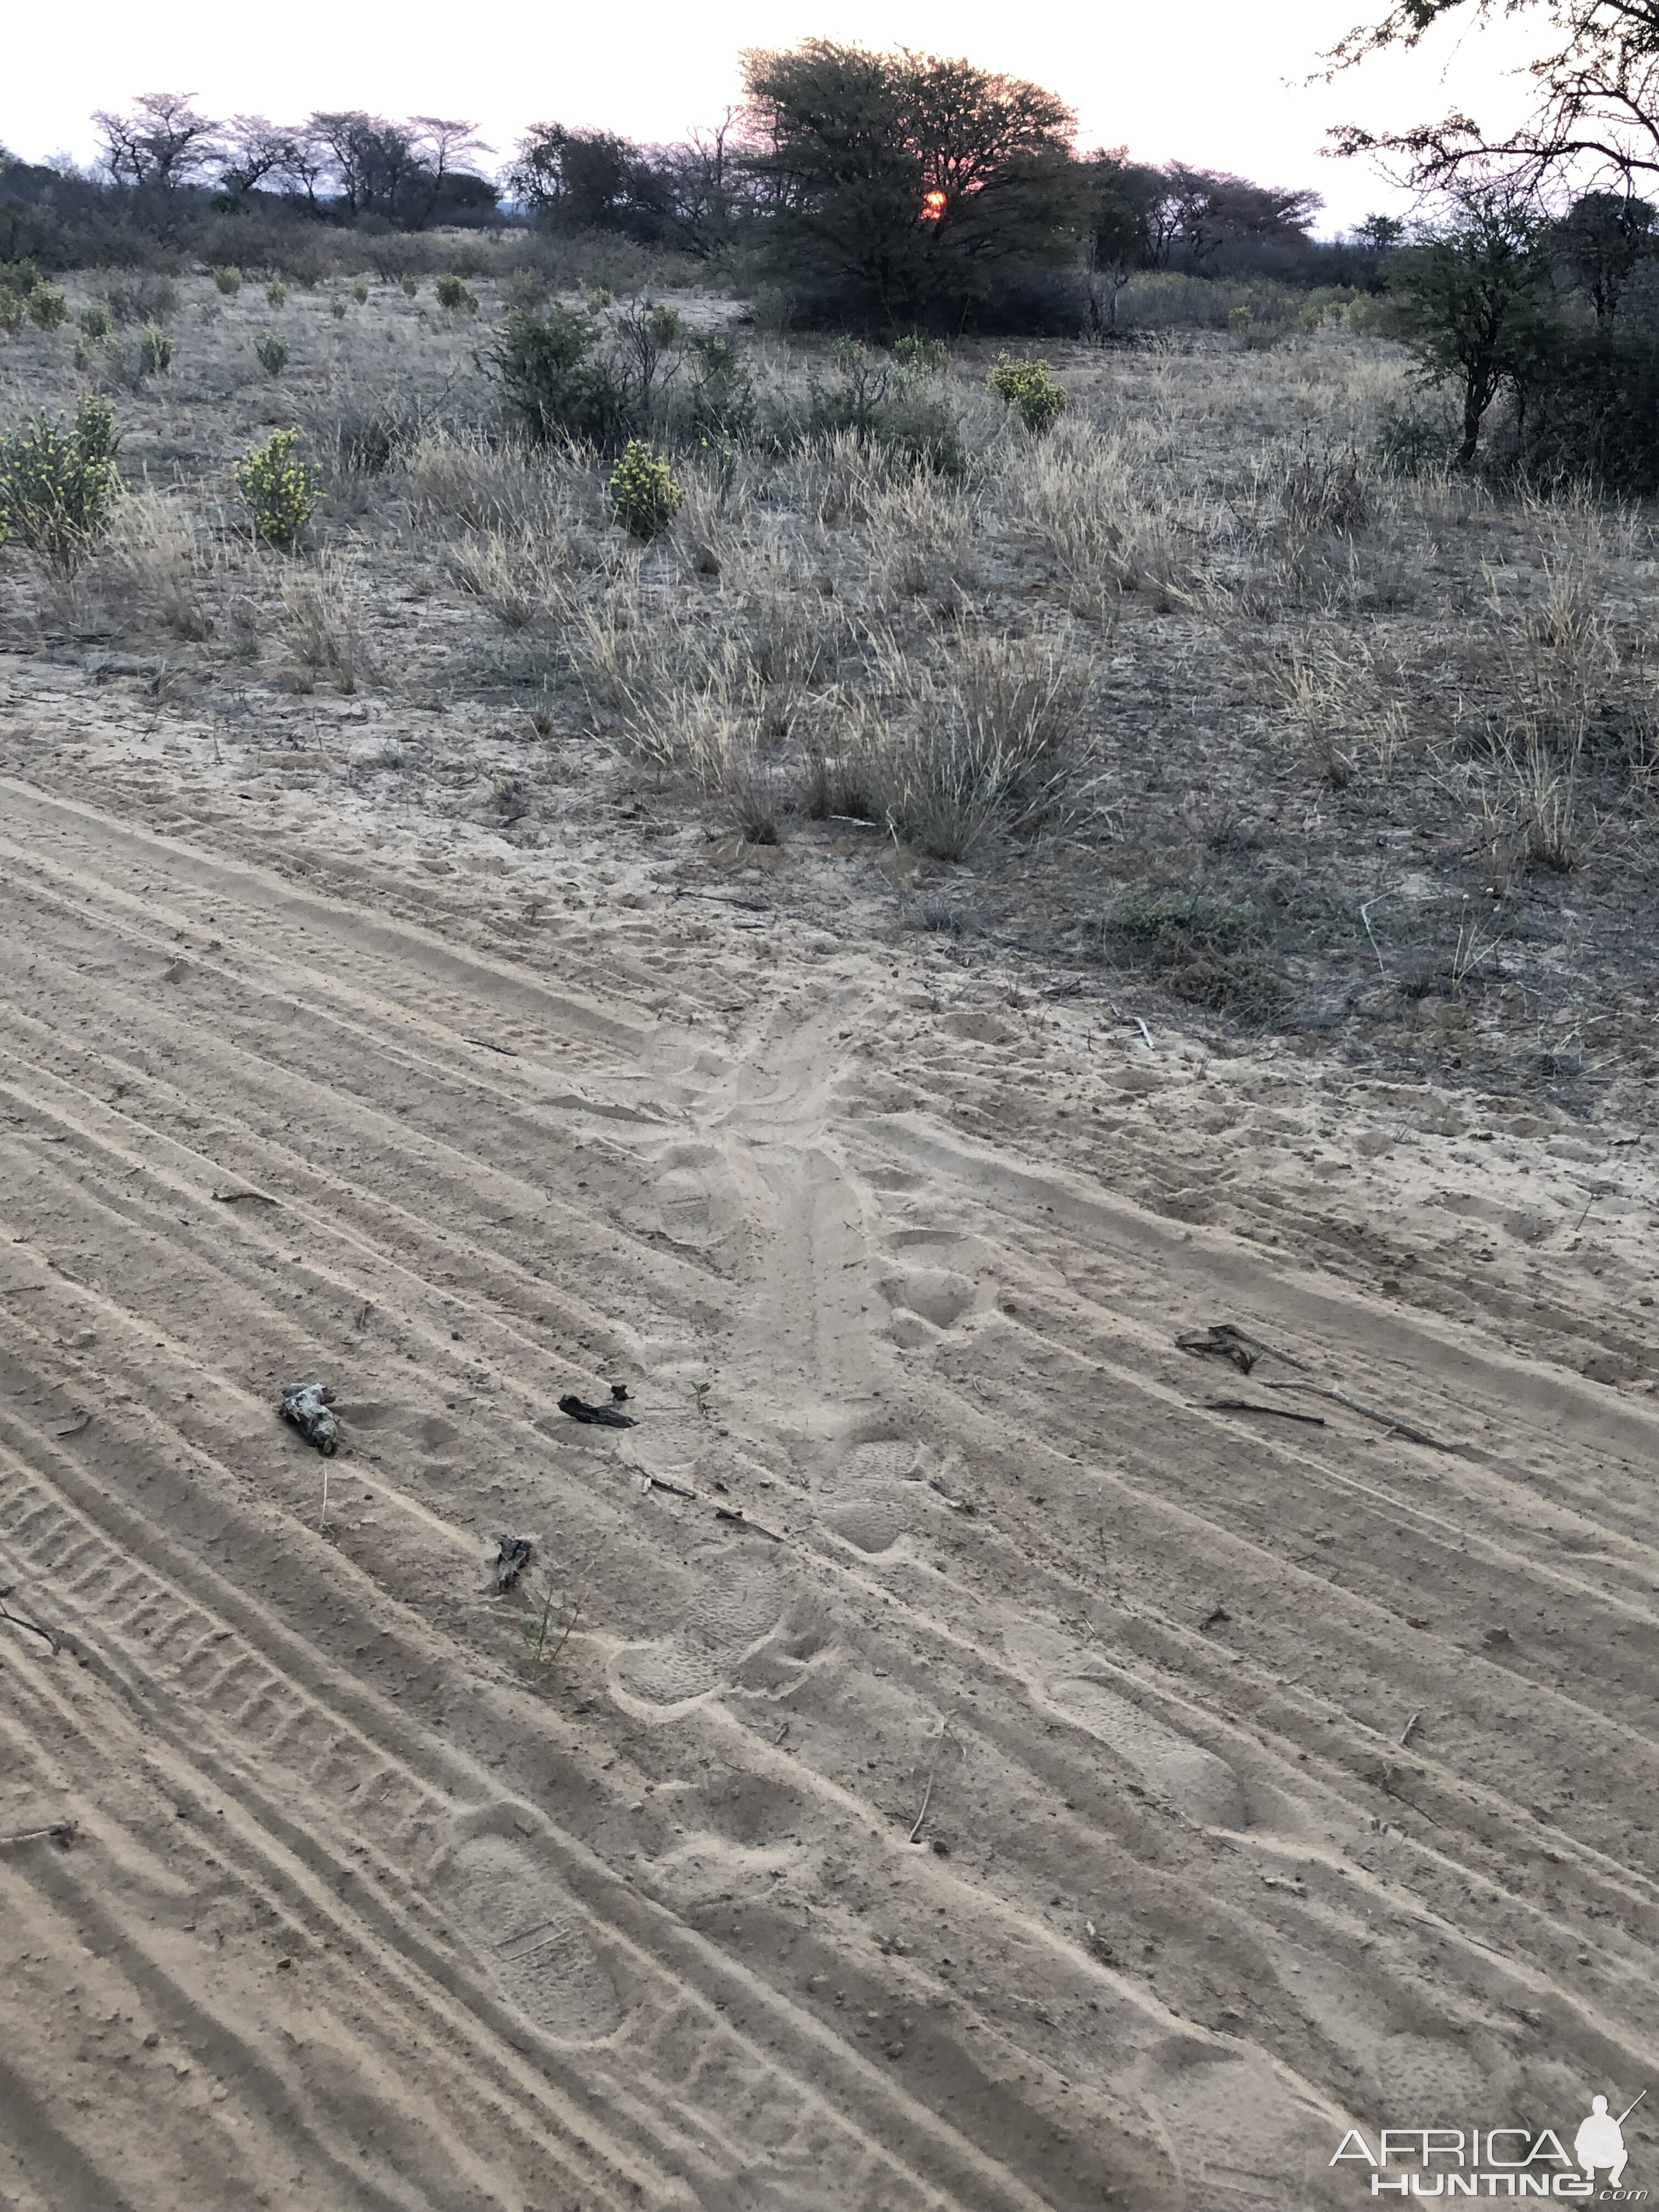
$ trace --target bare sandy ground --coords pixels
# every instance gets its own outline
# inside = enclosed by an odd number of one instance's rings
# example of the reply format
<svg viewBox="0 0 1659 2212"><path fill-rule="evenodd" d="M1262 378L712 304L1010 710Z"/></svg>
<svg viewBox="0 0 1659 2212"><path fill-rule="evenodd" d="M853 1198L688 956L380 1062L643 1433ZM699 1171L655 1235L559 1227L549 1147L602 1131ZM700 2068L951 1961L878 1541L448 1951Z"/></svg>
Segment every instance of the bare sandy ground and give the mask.
<svg viewBox="0 0 1659 2212"><path fill-rule="evenodd" d="M1297 1055L1230 1059L909 939L836 935L712 872L702 905L594 851L477 862L414 823L375 853L349 820L235 777L51 766L19 738L0 788L0 1589L63 1643L0 1622L0 2199L23 2212L875 2212L1291 2211L1369 2201L1364 2175L1328 2165L1346 2126L1575 2125L1598 2090L1623 2107L1655 2073L1654 1178L1647 1132L1373 1084ZM325 1463L274 1416L279 1386L315 1375L337 1390L343 1448ZM1220 1321L1275 1349L1247 1376L1174 1340ZM557 1410L619 1381L637 1425L590 1429ZM494 1595L488 1566L503 1530L536 1545L519 1594ZM554 1628L538 1668L520 1629L540 1595Z"/></svg>

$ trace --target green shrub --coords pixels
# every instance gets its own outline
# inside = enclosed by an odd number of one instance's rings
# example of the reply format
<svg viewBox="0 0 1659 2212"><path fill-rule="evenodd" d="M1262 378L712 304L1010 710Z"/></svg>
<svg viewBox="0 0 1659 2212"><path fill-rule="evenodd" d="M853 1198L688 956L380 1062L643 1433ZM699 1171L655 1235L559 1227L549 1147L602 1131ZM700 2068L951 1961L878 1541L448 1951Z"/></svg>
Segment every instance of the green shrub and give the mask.
<svg viewBox="0 0 1659 2212"><path fill-rule="evenodd" d="M954 477L964 474L969 465L957 420L942 391L919 379L878 362L855 340L839 338L830 349L831 376L810 382L805 435L817 441L848 433L902 469Z"/></svg>
<svg viewBox="0 0 1659 2212"><path fill-rule="evenodd" d="M279 278L274 278L265 287L264 296L268 306L274 310L278 310L285 306L288 295L286 284Z"/></svg>
<svg viewBox="0 0 1659 2212"><path fill-rule="evenodd" d="M0 330L9 337L15 337L22 329L27 313L25 297L6 286L0 285Z"/></svg>
<svg viewBox="0 0 1659 2212"><path fill-rule="evenodd" d="M240 291L243 281L240 268L234 265L215 266L210 272L216 289L221 295L226 297L234 297Z"/></svg>
<svg viewBox="0 0 1659 2212"><path fill-rule="evenodd" d="M597 285L589 289L586 297L586 305L588 313L595 315L602 313L614 303L614 294L605 287Z"/></svg>
<svg viewBox="0 0 1659 2212"><path fill-rule="evenodd" d="M1025 428L1038 434L1048 429L1065 410L1068 401L1065 391L1054 381L1047 362L1020 359L1003 353L987 377L988 385L1019 417Z"/></svg>
<svg viewBox="0 0 1659 2212"><path fill-rule="evenodd" d="M738 340L727 335L712 335L697 340L690 349L690 380L682 421L687 442L701 447L729 448L747 444L754 435L757 414L757 400Z"/></svg>
<svg viewBox="0 0 1659 2212"><path fill-rule="evenodd" d="M91 302L83 307L77 316L78 327L86 338L94 343L101 343L110 337L112 328L112 319L106 306L100 302Z"/></svg>
<svg viewBox="0 0 1659 2212"><path fill-rule="evenodd" d="M477 296L459 276L445 272L435 280L434 291L439 305L447 313L474 315L478 312Z"/></svg>
<svg viewBox="0 0 1659 2212"><path fill-rule="evenodd" d="M537 444L568 438L603 447L612 447L635 429L636 394L625 372L611 361L594 355L602 333L592 316L551 305L540 315L510 308L486 360L501 389L505 410L519 429Z"/></svg>
<svg viewBox="0 0 1659 2212"><path fill-rule="evenodd" d="M117 442L112 407L101 397L89 397L82 402L71 423L49 422L43 415L0 442L0 510L8 536L42 556L64 574L72 574L108 525L121 489L113 457Z"/></svg>
<svg viewBox="0 0 1659 2212"><path fill-rule="evenodd" d="M151 325L145 329L138 341L137 359L140 373L143 374L164 374L170 369L174 352L174 343L158 325Z"/></svg>
<svg viewBox="0 0 1659 2212"><path fill-rule="evenodd" d="M1249 306L1242 304L1231 308L1226 318L1226 327L1231 333L1242 337L1250 332L1255 322L1254 313Z"/></svg>
<svg viewBox="0 0 1659 2212"><path fill-rule="evenodd" d="M274 378L279 374L289 359L289 346L286 337L276 330L269 330L261 334L253 343L256 356L267 374Z"/></svg>
<svg viewBox="0 0 1659 2212"><path fill-rule="evenodd" d="M28 318L40 329L46 331L55 331L64 323L68 313L67 297L61 290L41 283L29 293L26 303Z"/></svg>
<svg viewBox="0 0 1659 2212"><path fill-rule="evenodd" d="M417 296L419 289L419 281L412 275L404 275L400 280L402 290L406 296L411 300Z"/></svg>
<svg viewBox="0 0 1659 2212"><path fill-rule="evenodd" d="M902 375L930 376L942 374L950 363L949 343L943 338L913 333L899 337L893 348L895 366Z"/></svg>
<svg viewBox="0 0 1659 2212"><path fill-rule="evenodd" d="M351 289L353 297L360 306L367 304L369 295L369 285L364 278L360 277L354 281Z"/></svg>
<svg viewBox="0 0 1659 2212"><path fill-rule="evenodd" d="M108 285L105 295L116 325L164 323L179 312L181 299L179 286L171 276L143 273L133 278Z"/></svg>
<svg viewBox="0 0 1659 2212"><path fill-rule="evenodd" d="M331 316L337 320L343 320L348 312L347 304L343 298L337 295L330 299L329 307Z"/></svg>
<svg viewBox="0 0 1659 2212"><path fill-rule="evenodd" d="M608 500L617 521L635 538L649 542L666 528L684 501L684 490L673 477L666 461L641 440L629 440L606 485Z"/></svg>
<svg viewBox="0 0 1659 2212"><path fill-rule="evenodd" d="M239 497L248 510L257 538L283 551L291 550L313 516L320 494L320 479L295 455L299 433L291 429L278 429L260 447L250 447L235 466L235 486Z"/></svg>
<svg viewBox="0 0 1659 2212"><path fill-rule="evenodd" d="M1383 416L1375 449L1377 464L1383 474L1398 477L1415 477L1447 465L1451 454L1451 445L1444 427L1422 416L1392 410Z"/></svg>

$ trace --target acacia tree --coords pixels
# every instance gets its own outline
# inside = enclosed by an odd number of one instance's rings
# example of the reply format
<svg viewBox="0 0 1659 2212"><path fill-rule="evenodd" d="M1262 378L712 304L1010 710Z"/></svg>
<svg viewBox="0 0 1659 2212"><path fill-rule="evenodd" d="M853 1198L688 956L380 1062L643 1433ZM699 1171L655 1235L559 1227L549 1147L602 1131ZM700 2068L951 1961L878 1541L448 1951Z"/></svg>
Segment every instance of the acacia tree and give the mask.
<svg viewBox="0 0 1659 2212"><path fill-rule="evenodd" d="M1404 154L1415 182L1431 185L1499 165L1514 182L1534 190L1553 173L1589 172L1615 179L1632 192L1644 179L1659 178L1659 0L1395 0L1379 22L1355 29L1328 58L1332 74L1390 47L1415 48L1442 21L1461 10L1464 20L1544 14L1544 51L1527 67L1538 94L1532 113L1518 131L1491 138L1473 117L1456 113L1390 135L1346 125L1332 133L1334 150L1346 155L1371 152Z"/></svg>
<svg viewBox="0 0 1659 2212"><path fill-rule="evenodd" d="M1072 155L1073 112L1042 88L957 60L902 52L884 54L815 40L788 52L752 51L744 57L746 147L743 161L770 211L766 242L781 273L811 286L841 290L855 310L890 325L960 319L1002 276L1018 268L1069 260L1076 251L1086 204L1082 169Z"/></svg>
<svg viewBox="0 0 1659 2212"><path fill-rule="evenodd" d="M1466 465L1474 459L1486 413L1506 383L1524 398L1527 379L1547 356L1558 328L1549 255L1540 221L1510 193L1489 186L1460 190L1449 226L1404 253L1395 280L1401 335L1428 377L1461 384L1462 435L1458 460Z"/></svg>
<svg viewBox="0 0 1659 2212"><path fill-rule="evenodd" d="M104 141L103 164L113 181L171 193L198 178L217 156L216 135L220 126L191 107L191 94L153 93L140 96L128 112L95 111L93 116Z"/></svg>

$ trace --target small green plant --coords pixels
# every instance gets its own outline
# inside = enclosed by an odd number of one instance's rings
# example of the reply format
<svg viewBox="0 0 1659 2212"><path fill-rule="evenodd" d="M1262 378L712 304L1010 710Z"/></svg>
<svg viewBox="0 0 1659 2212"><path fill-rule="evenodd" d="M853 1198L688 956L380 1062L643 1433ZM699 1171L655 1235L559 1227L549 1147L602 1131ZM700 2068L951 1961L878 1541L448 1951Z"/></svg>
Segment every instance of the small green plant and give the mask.
<svg viewBox="0 0 1659 2212"><path fill-rule="evenodd" d="M274 310L278 310L285 306L288 295L287 286L280 278L274 278L265 287L264 296L268 306Z"/></svg>
<svg viewBox="0 0 1659 2212"><path fill-rule="evenodd" d="M614 294L609 289L601 286L594 286L590 288L586 296L586 307L589 314L599 314L614 304Z"/></svg>
<svg viewBox="0 0 1659 2212"><path fill-rule="evenodd" d="M21 331L27 319L27 310L25 297L7 286L0 285L0 331L13 338Z"/></svg>
<svg viewBox="0 0 1659 2212"><path fill-rule="evenodd" d="M106 340L112 333L112 321L108 307L101 302L90 302L82 307L77 317L78 327L86 338L96 343Z"/></svg>
<svg viewBox="0 0 1659 2212"><path fill-rule="evenodd" d="M478 312L478 298L459 276L446 272L436 278L434 290L439 305L447 313L474 315Z"/></svg>
<svg viewBox="0 0 1659 2212"><path fill-rule="evenodd" d="M1414 477L1445 465L1451 457L1451 446L1447 433L1439 424L1422 416L1391 410L1383 416L1375 449L1377 465L1383 474L1397 477Z"/></svg>
<svg viewBox="0 0 1659 2212"><path fill-rule="evenodd" d="M298 432L280 428L262 446L251 447L237 464L234 478L238 495L247 508L257 538L283 551L292 550L311 519L320 495L320 480L308 466L295 457Z"/></svg>
<svg viewBox="0 0 1659 2212"><path fill-rule="evenodd" d="M354 281L351 289L353 297L360 306L367 304L369 295L369 287L367 280L360 276Z"/></svg>
<svg viewBox="0 0 1659 2212"><path fill-rule="evenodd" d="M1242 337L1249 333L1254 325L1255 319L1253 312L1248 305L1240 305L1229 311L1226 319L1226 327L1231 333Z"/></svg>
<svg viewBox="0 0 1659 2212"><path fill-rule="evenodd" d="M346 301L343 297L336 295L330 299L329 307L331 314L337 321L343 321L346 317L348 311Z"/></svg>
<svg viewBox="0 0 1659 2212"><path fill-rule="evenodd" d="M1026 429L1038 434L1048 429L1065 410L1067 401L1066 392L1054 381L1047 362L1021 359L1003 353L987 377L988 385L1018 417Z"/></svg>
<svg viewBox="0 0 1659 2212"><path fill-rule="evenodd" d="M1324 317L1325 310L1317 304L1310 302L1300 310L1297 319L1298 327L1304 335L1312 335L1317 331Z"/></svg>
<svg viewBox="0 0 1659 2212"><path fill-rule="evenodd" d="M267 374L274 378L278 375L288 363L290 351L288 340L281 332L275 330L267 330L253 342L256 356Z"/></svg>
<svg viewBox="0 0 1659 2212"><path fill-rule="evenodd" d="M943 338L912 333L899 337L893 346L894 366L902 376L933 376L943 374L949 365L950 355L948 343Z"/></svg>
<svg viewBox="0 0 1659 2212"><path fill-rule="evenodd" d="M165 374L170 369L174 352L173 342L159 325L152 324L144 330L138 341L137 352L138 367L142 374Z"/></svg>
<svg viewBox="0 0 1659 2212"><path fill-rule="evenodd" d="M224 297L234 297L240 291L242 283L242 273L239 266L227 264L213 267L210 273L217 291Z"/></svg>
<svg viewBox="0 0 1659 2212"><path fill-rule="evenodd" d="M29 319L40 329L46 331L55 331L64 323L68 313L67 297L62 291L44 283L39 283L30 291L26 304Z"/></svg>
<svg viewBox="0 0 1659 2212"><path fill-rule="evenodd" d="M0 443L0 532L42 556L63 574L71 574L107 527L121 490L113 456L117 442L113 411L106 398L94 396L82 400L70 424L40 416Z"/></svg>
<svg viewBox="0 0 1659 2212"><path fill-rule="evenodd" d="M401 288L405 296L412 300L417 296L420 289L418 281L413 275L405 275L400 279Z"/></svg>
<svg viewBox="0 0 1659 2212"><path fill-rule="evenodd" d="M666 461L643 440L629 440L607 482L607 498L617 520L634 538L650 541L667 527L683 503L685 494L672 475Z"/></svg>

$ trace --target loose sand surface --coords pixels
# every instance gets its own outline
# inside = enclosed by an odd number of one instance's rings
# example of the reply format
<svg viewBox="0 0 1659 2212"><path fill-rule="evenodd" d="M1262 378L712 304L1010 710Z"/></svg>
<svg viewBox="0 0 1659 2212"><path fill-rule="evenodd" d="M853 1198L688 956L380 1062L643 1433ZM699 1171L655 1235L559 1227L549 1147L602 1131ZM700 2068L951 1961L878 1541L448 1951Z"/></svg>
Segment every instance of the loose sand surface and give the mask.
<svg viewBox="0 0 1659 2212"><path fill-rule="evenodd" d="M826 928L746 872L665 888L614 840L530 857L483 858L415 822L378 852L344 801L272 797L280 769L55 765L21 732L0 783L0 2200L21 2212L485 2212L1294 2211L1370 2201L1365 2174L1328 2166L1346 2127L1577 2124L1599 2090L1620 2110L1656 2075L1654 1185L1650 1131L1375 1082L1288 1048L1230 1057L929 940ZM342 1449L327 1462L275 1415L283 1384L317 1377L336 1390ZM1175 1340L1221 1322L1269 1348L1248 1375ZM635 1426L587 1427L558 1411L617 1383ZM491 1587L499 1533L534 1545L516 1593Z"/></svg>

